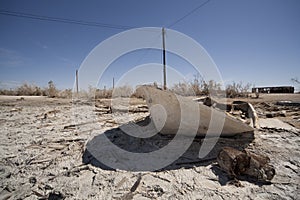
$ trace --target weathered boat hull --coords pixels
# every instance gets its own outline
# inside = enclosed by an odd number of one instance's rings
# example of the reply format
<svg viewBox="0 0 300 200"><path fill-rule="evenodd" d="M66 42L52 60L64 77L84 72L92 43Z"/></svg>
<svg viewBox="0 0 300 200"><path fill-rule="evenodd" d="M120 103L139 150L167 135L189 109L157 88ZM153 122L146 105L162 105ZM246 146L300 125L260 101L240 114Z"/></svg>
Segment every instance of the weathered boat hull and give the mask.
<svg viewBox="0 0 300 200"><path fill-rule="evenodd" d="M197 103L188 98L177 95L169 91L165 91L149 86L142 86L136 91L143 96L150 110L151 119L153 122L157 130L162 134L177 134L205 136L231 136L247 132L254 132L253 128L219 110Z"/></svg>

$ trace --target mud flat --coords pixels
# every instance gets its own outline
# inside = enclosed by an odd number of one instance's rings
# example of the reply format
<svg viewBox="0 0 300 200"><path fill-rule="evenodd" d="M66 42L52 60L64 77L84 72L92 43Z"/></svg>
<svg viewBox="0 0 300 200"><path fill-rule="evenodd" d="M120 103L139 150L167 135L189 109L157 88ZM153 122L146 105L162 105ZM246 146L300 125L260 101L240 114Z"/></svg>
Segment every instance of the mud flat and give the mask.
<svg viewBox="0 0 300 200"><path fill-rule="evenodd" d="M271 95L263 95L258 99L242 99L252 103L257 111L260 118L267 119L267 123L263 120L260 128L255 129L253 138L247 143L241 143L240 138L224 138L219 140L215 149L209 156L203 159L198 159L199 148L203 138L197 137L186 153L173 163L160 170L154 172L144 171L137 171L113 170L98 164L86 150L86 143L102 133L112 133L108 135L115 143L125 149L153 150L159 148L172 139L162 135L158 135L151 141L135 141L133 146L127 144L127 136L120 134L118 127L122 124L144 120L149 115L142 100L134 99L128 115L121 106L115 113L110 113L107 100L96 100L96 107L94 102L77 102L75 107L77 111L74 115L74 106L70 99L51 99L43 97L0 97L1 112L0 117L1 130L0 139L0 199L162 199L298 199L300 188L300 156L299 107L293 106L281 106L276 104L277 101L300 101L300 95ZM230 178L217 164L215 155L222 146L230 145L239 149L243 148L254 153L258 152L269 157L277 173L271 182L264 183L246 178L241 181L242 188L228 184ZM90 110L94 111L96 117L90 118ZM271 123L268 117L270 112L274 114ZM275 122L280 119L280 123Z"/></svg>

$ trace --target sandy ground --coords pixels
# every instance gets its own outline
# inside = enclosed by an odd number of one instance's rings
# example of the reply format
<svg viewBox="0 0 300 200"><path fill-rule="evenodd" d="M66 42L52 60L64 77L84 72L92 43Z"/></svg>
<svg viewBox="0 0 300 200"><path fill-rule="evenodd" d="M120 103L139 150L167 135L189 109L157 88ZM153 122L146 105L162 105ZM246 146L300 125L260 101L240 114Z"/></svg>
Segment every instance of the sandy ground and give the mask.
<svg viewBox="0 0 300 200"><path fill-rule="evenodd" d="M128 171L107 169L88 159L89 156L85 148L86 143L101 133L108 133L113 129L117 135L118 126L129 121L138 121L148 116L142 100L131 101L133 106L129 116L124 114L121 106L114 117L107 107L107 100L98 100L95 107L88 102L77 102L75 112L70 99L51 99L43 97L24 97L24 100L19 97L0 97L1 112L0 117L1 130L0 139L0 199L141 199L299 199L300 193L300 152L299 111L299 107L280 106L276 105L277 100L285 100L300 101L300 94L294 95L263 95L258 99L246 99L254 104L260 118L266 118L266 113L273 113L276 118L293 129L266 126L255 130L255 139L249 143L241 144L238 138L226 139L220 139L219 147L228 145L245 148L253 152L257 152L270 157L271 163L275 167L276 175L270 183L263 183L246 178L241 181L242 187L238 187L228 184L230 177L219 168L213 153L207 160L198 160L197 155L202 139L197 137L189 150L179 159L171 165L161 170L153 172ZM125 148L138 148L138 146L126 146L126 140L116 135L115 141ZM156 139L155 147L160 147L160 141L171 140L159 135ZM96 114L96 118L90 118L87 110L93 110ZM284 116L280 114L284 110Z"/></svg>

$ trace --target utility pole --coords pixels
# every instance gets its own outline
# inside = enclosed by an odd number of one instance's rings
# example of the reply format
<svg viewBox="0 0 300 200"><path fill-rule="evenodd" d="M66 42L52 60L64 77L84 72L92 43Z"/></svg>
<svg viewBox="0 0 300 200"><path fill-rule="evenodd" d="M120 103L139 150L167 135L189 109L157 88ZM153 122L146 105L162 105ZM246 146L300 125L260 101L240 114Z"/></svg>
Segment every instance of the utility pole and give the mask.
<svg viewBox="0 0 300 200"><path fill-rule="evenodd" d="M78 95L78 70L76 70L76 92Z"/></svg>
<svg viewBox="0 0 300 200"><path fill-rule="evenodd" d="M163 90L166 90L167 89L166 82L166 58L165 43L165 30L166 29L162 28L162 34L163 50Z"/></svg>
<svg viewBox="0 0 300 200"><path fill-rule="evenodd" d="M112 80L113 86L113 90L115 85L114 80L114 76Z"/></svg>

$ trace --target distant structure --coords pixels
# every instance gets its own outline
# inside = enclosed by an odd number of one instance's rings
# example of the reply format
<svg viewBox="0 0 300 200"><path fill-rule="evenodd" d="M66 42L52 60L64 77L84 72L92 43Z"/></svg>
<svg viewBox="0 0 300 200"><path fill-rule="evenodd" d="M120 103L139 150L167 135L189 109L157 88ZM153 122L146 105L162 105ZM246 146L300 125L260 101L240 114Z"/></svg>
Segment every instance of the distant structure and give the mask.
<svg viewBox="0 0 300 200"><path fill-rule="evenodd" d="M279 86L277 87L256 87L252 88L252 93L294 93L294 87L290 86Z"/></svg>

